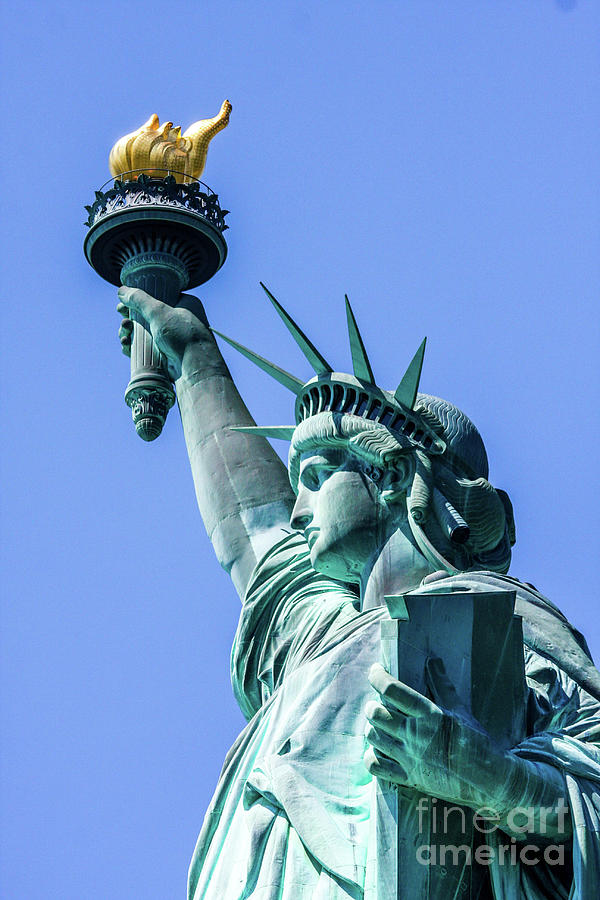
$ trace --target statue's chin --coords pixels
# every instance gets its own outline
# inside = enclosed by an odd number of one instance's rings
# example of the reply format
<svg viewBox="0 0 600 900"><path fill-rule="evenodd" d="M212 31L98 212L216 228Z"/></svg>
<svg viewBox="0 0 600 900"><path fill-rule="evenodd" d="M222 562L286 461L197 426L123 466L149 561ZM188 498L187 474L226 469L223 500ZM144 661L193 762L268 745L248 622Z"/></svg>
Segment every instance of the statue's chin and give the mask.
<svg viewBox="0 0 600 900"><path fill-rule="evenodd" d="M310 556L312 567L318 572L334 579L347 582L358 583L359 579L352 561L340 551L333 549L321 550L318 546L318 541L311 550Z"/></svg>

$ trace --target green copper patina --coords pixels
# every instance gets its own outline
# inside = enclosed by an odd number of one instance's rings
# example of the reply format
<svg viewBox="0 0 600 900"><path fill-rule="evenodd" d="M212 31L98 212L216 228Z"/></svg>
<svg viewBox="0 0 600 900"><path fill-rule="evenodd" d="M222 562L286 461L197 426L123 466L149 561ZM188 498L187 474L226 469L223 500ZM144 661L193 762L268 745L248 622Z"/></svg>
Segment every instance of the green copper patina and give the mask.
<svg viewBox="0 0 600 900"><path fill-rule="evenodd" d="M174 379L200 511L220 564L229 572L243 603L232 655L233 690L249 723L228 755L193 856L189 876L189 900L326 900L466 897L539 900L596 897L600 869L600 680L584 641L549 600L507 574L515 532L509 496L489 483L486 451L475 425L451 403L418 392L424 342L392 393L378 387L350 304L347 313L354 374L336 373L274 297L269 299L317 373L308 384L227 337L227 341L296 395L295 425L256 427L233 382L198 299L184 295L171 306L134 287L119 290L122 346L129 352L132 313L146 324ZM267 441L274 436L291 440L288 473Z"/></svg>

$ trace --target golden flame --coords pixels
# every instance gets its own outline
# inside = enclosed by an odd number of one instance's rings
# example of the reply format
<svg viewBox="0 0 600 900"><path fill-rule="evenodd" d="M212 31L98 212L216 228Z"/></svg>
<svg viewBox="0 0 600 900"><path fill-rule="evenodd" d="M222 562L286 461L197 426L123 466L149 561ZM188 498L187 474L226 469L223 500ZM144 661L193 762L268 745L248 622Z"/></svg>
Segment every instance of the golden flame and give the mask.
<svg viewBox="0 0 600 900"><path fill-rule="evenodd" d="M160 126L158 115L152 115L142 127L118 140L113 147L109 156L109 168L112 176L117 177L133 170L132 179L142 172L146 174L164 176L168 169L178 182L187 182L189 177L200 178L205 166L209 143L214 136L228 124L232 106L229 100L225 100L217 116L195 122L182 135L180 126L174 127L172 122L167 122Z"/></svg>

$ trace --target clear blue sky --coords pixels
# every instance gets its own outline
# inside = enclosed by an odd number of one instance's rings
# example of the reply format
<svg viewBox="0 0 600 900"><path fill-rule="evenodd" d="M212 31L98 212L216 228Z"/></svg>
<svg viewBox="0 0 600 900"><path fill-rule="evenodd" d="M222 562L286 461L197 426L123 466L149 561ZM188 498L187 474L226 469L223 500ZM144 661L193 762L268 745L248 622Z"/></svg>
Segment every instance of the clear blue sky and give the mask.
<svg viewBox="0 0 600 900"><path fill-rule="evenodd" d="M230 690L228 658L238 612L238 599L214 559L197 512L178 415L173 411L161 439L148 446L136 438L122 397L129 369L117 342L116 292L90 269L82 255L84 206L107 177L107 152L115 139L143 123L152 112L183 125L216 113L225 96L234 103L230 126L211 145L205 177L231 211L228 263L200 293L214 325L303 376L310 373L257 286L264 279L339 369L349 367L343 308L344 291L352 300L380 384L393 388L424 333L430 338L421 387L455 402L477 422L488 447L494 483L512 494L519 533L512 573L539 586L582 629L600 658L597 550L599 199L599 6L591 0L372 0L368 2L242 2L92 3L13 2L4 11L3 350L3 557L5 598L2 616L3 766L3 896L10 900L162 900L184 896L188 862L225 753L243 724ZM292 422L291 395L228 350L227 357L257 420L264 424Z"/></svg>

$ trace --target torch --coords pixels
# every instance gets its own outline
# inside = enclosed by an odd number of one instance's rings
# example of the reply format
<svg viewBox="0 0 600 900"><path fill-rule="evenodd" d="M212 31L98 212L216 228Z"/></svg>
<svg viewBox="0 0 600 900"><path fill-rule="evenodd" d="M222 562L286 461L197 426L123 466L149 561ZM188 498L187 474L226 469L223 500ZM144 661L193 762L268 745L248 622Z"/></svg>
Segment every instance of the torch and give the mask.
<svg viewBox="0 0 600 900"><path fill-rule="evenodd" d="M109 168L113 178L95 192L95 201L86 208L88 215L84 252L88 261L99 275L111 284L138 288L171 305L176 305L181 292L205 283L221 268L227 255L227 246L224 238L226 210L221 209L217 194L198 179L204 170L209 142L215 134L227 125L232 106L226 99L216 117L194 123L184 133L170 121L161 126L155 114L140 129L118 140L110 152ZM131 411L137 434L145 441L154 440L161 433L167 414L176 399L164 356L155 344L144 321L132 311L131 374L124 398Z"/></svg>

